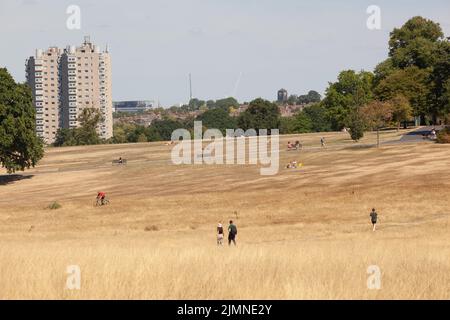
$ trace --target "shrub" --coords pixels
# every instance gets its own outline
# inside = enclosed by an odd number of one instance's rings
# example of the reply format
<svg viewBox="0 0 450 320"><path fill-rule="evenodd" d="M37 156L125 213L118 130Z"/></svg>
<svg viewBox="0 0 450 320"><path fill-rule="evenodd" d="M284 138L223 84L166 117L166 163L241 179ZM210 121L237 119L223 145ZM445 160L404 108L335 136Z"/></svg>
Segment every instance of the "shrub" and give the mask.
<svg viewBox="0 0 450 320"><path fill-rule="evenodd" d="M52 210L56 210L62 207L58 202L55 201L51 203L48 207L48 209Z"/></svg>
<svg viewBox="0 0 450 320"><path fill-rule="evenodd" d="M450 143L450 127L446 127L437 134L437 142L440 143Z"/></svg>
<svg viewBox="0 0 450 320"><path fill-rule="evenodd" d="M146 226L144 229L144 231L158 231L159 229L156 225L152 225L150 226Z"/></svg>

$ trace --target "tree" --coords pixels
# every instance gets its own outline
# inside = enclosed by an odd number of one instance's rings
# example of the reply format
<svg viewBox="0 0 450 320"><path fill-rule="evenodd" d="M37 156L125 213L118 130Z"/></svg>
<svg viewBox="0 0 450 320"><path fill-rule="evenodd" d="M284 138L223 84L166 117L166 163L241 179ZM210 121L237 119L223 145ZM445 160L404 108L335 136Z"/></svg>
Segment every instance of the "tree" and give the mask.
<svg viewBox="0 0 450 320"><path fill-rule="evenodd" d="M152 142L153 141L159 141L163 140L161 137L161 136L157 130L154 126L150 126L146 128L145 131L144 131L148 141Z"/></svg>
<svg viewBox="0 0 450 320"><path fill-rule="evenodd" d="M304 112L300 112L294 116L293 119L294 119L293 126L293 133L307 133L312 131L313 125L311 120L309 116Z"/></svg>
<svg viewBox="0 0 450 320"><path fill-rule="evenodd" d="M218 108L223 110L227 112L228 113L232 107L236 108L239 107L239 103L236 99L232 97L227 97L229 98L220 99L215 101L213 108Z"/></svg>
<svg viewBox="0 0 450 320"><path fill-rule="evenodd" d="M309 118L311 121L311 132L318 132L331 131L331 123L327 114L326 108L320 103L316 103L311 105L304 108L303 111Z"/></svg>
<svg viewBox="0 0 450 320"><path fill-rule="evenodd" d="M393 63L392 58L389 58L378 64L375 68L374 73L373 86L376 88L382 80L386 78L390 75L395 71L398 70L394 67Z"/></svg>
<svg viewBox="0 0 450 320"><path fill-rule="evenodd" d="M99 109L95 108L83 108L80 115L78 117L80 127L76 129L76 136L78 145L91 145L100 144L102 141L98 134L98 127L99 123L103 120Z"/></svg>
<svg viewBox="0 0 450 320"><path fill-rule="evenodd" d="M433 67L433 70L430 77L431 82L431 86L429 98L430 112L434 117L439 116L446 117L450 112L450 44L449 40L445 40L438 44L436 52L436 61Z"/></svg>
<svg viewBox="0 0 450 320"><path fill-rule="evenodd" d="M279 126L280 134L290 134L294 133L294 121L295 123L294 117L281 117Z"/></svg>
<svg viewBox="0 0 450 320"><path fill-rule="evenodd" d="M35 125L36 121L35 110L32 103L32 96L30 88L24 84L17 84L5 68L0 68L0 164L6 169L8 173L12 173L18 170L24 170L27 168L34 167L44 155L43 144L42 140L36 136L36 129Z"/></svg>
<svg viewBox="0 0 450 320"><path fill-rule="evenodd" d="M404 68L412 66L416 66L420 68L427 68L433 65L435 56L436 44L445 37L439 24L419 16L417 16L410 19L400 28L396 28L390 33L389 48L389 55L392 59L394 66L398 68Z"/></svg>
<svg viewBox="0 0 450 320"><path fill-rule="evenodd" d="M450 70L449 40L445 36L439 24L425 18L419 16L409 19L401 28L396 28L390 33L389 48L389 58L376 67L374 85L377 98L386 101L400 94L407 98L413 109L414 115L421 116L422 123L428 122L427 118L435 123L438 116L445 117L448 98L445 92Z"/></svg>
<svg viewBox="0 0 450 320"><path fill-rule="evenodd" d="M143 132L142 134L140 134L137 138L137 142L140 143L148 142L147 137Z"/></svg>
<svg viewBox="0 0 450 320"><path fill-rule="evenodd" d="M288 98L287 102L289 105L293 105L297 104L298 100L298 96L296 95L290 95Z"/></svg>
<svg viewBox="0 0 450 320"><path fill-rule="evenodd" d="M173 131L177 129L184 128L185 126L180 122L175 120L169 119L166 119L162 120L157 120L152 123L152 127L154 127L163 141L167 141L171 140L172 134Z"/></svg>
<svg viewBox="0 0 450 320"><path fill-rule="evenodd" d="M321 96L317 91L311 90L310 90L307 95L308 102L311 103L316 103L321 101Z"/></svg>
<svg viewBox="0 0 450 320"><path fill-rule="evenodd" d="M73 146L77 145L77 142L75 134L75 129L63 128L58 128L55 139L55 142L52 144L55 146Z"/></svg>
<svg viewBox="0 0 450 320"><path fill-rule="evenodd" d="M284 117L280 118L280 124L279 128L281 134L290 134L307 133L312 131L312 123L310 118L303 112L300 112L294 116L290 117Z"/></svg>
<svg viewBox="0 0 450 320"><path fill-rule="evenodd" d="M322 101L323 105L327 110L328 115L331 122L332 129L337 130L341 130L346 124L349 115L354 109L354 108L365 104L369 102L373 99L372 84L374 75L370 72L362 71L358 73L352 70L341 71L338 77L338 81L334 83L330 83L326 91L325 99Z"/></svg>
<svg viewBox="0 0 450 320"><path fill-rule="evenodd" d="M260 129L267 129L270 134L270 129L274 129L279 127L280 117L280 112L278 107L275 103L259 98L257 98L251 102L246 110L239 116L238 121L238 126L245 130L251 129L255 129L258 133Z"/></svg>
<svg viewBox="0 0 450 320"><path fill-rule="evenodd" d="M377 148L380 144L379 134L379 130L389 124L392 120L392 107L391 103L375 100L360 108L360 115L363 120L364 118L365 125L369 128L377 131Z"/></svg>
<svg viewBox="0 0 450 320"><path fill-rule="evenodd" d="M92 145L98 144L106 142L102 139L101 139L97 131L99 123L103 120L99 109L95 108L84 108L81 112L77 119L80 125L79 127L70 129L66 128L62 128L58 129L55 140L54 145L58 146Z"/></svg>
<svg viewBox="0 0 450 320"><path fill-rule="evenodd" d="M361 112L357 106L354 111L349 114L347 122L347 125L349 129L349 133L353 141L359 141L364 135L365 126L364 119Z"/></svg>
<svg viewBox="0 0 450 320"><path fill-rule="evenodd" d="M412 116L413 112L413 110L407 98L403 95L399 94L389 101L391 105L392 111L392 120L397 123L397 131L399 130L401 123L401 122L410 120Z"/></svg>
<svg viewBox="0 0 450 320"><path fill-rule="evenodd" d="M128 142L127 138L127 134L123 126L115 125L114 124L113 131L113 137L112 142L115 143L126 143Z"/></svg>
<svg viewBox="0 0 450 320"><path fill-rule="evenodd" d="M188 108L189 111L194 111L199 110L201 106L206 105L206 102L202 100L196 99L198 98L194 98L189 101Z"/></svg>
<svg viewBox="0 0 450 320"><path fill-rule="evenodd" d="M221 108L209 110L198 116L196 120L202 121L203 127L209 128L218 129L224 133L226 129L236 129L236 120L229 115L228 112Z"/></svg>
<svg viewBox="0 0 450 320"><path fill-rule="evenodd" d="M320 102L321 98L321 96L317 91L311 90L305 95L302 95L298 96L297 102L300 104L304 104L315 103Z"/></svg>
<svg viewBox="0 0 450 320"><path fill-rule="evenodd" d="M376 97L382 101L387 101L392 99L399 95L402 95L407 98L413 110L414 115L425 117L429 110L428 109L427 98L429 94L429 81L430 71L427 69L420 69L414 66L403 69L399 69L393 72L379 83L377 87L374 90Z"/></svg>

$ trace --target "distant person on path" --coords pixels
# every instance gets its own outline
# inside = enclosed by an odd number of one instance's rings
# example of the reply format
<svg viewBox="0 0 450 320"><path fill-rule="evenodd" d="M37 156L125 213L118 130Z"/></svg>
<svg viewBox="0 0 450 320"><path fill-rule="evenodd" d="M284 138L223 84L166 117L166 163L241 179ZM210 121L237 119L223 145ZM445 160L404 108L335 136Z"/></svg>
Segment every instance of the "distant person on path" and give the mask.
<svg viewBox="0 0 450 320"><path fill-rule="evenodd" d="M223 227L221 223L219 223L217 229L217 245L221 245L221 246L223 245L224 233Z"/></svg>
<svg viewBox="0 0 450 320"><path fill-rule="evenodd" d="M320 140L321 144L321 147L324 148L325 146L325 138L323 137L322 136Z"/></svg>
<svg viewBox="0 0 450 320"><path fill-rule="evenodd" d="M435 140L437 137L435 128L434 127L431 131L430 135L430 139L433 140Z"/></svg>
<svg viewBox="0 0 450 320"><path fill-rule="evenodd" d="M230 220L229 223L230 223L228 229L228 243L230 246L232 241L236 247L236 243L235 239L237 234L237 229L236 225L234 225L232 220Z"/></svg>
<svg viewBox="0 0 450 320"><path fill-rule="evenodd" d="M370 214L371 220L373 227L373 231L377 230L376 229L377 217L377 213L375 209L376 208L373 208Z"/></svg>

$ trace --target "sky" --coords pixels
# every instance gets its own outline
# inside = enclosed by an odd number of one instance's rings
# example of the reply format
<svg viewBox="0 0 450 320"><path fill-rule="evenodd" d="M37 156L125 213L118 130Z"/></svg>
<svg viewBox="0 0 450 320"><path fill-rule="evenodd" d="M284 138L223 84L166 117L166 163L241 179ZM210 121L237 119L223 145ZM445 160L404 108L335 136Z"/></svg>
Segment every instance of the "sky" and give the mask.
<svg viewBox="0 0 450 320"><path fill-rule="evenodd" d="M89 35L92 42L104 48L107 44L112 58L113 100L153 100L166 107L187 102L189 98L189 73L192 74L193 97L206 100L235 96L241 103L259 97L275 101L278 88L284 88L291 94L305 94L311 89L323 93L330 81L335 81L339 72L348 69L372 71L375 66L387 57L389 33L413 16L420 15L440 23L446 36L450 36L450 0L390 0L317 0L313 1L291 0L56 0L0 0L0 67L6 67L17 81L25 81L25 60L34 54L36 48L61 47L81 44L85 35ZM369 16L367 9L371 4L380 7L381 30L369 30L365 24ZM67 28L66 23L70 15L65 12L71 4L80 7L81 28L74 30Z"/></svg>

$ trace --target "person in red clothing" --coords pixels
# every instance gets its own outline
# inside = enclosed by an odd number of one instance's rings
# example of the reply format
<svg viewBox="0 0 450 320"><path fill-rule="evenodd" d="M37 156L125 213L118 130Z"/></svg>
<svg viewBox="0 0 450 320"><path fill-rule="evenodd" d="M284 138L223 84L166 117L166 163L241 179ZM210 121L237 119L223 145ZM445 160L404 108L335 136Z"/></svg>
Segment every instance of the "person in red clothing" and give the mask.
<svg viewBox="0 0 450 320"><path fill-rule="evenodd" d="M106 193L101 191L99 191L97 195L97 205L100 201L101 206L102 205L104 204L105 196L106 198Z"/></svg>

